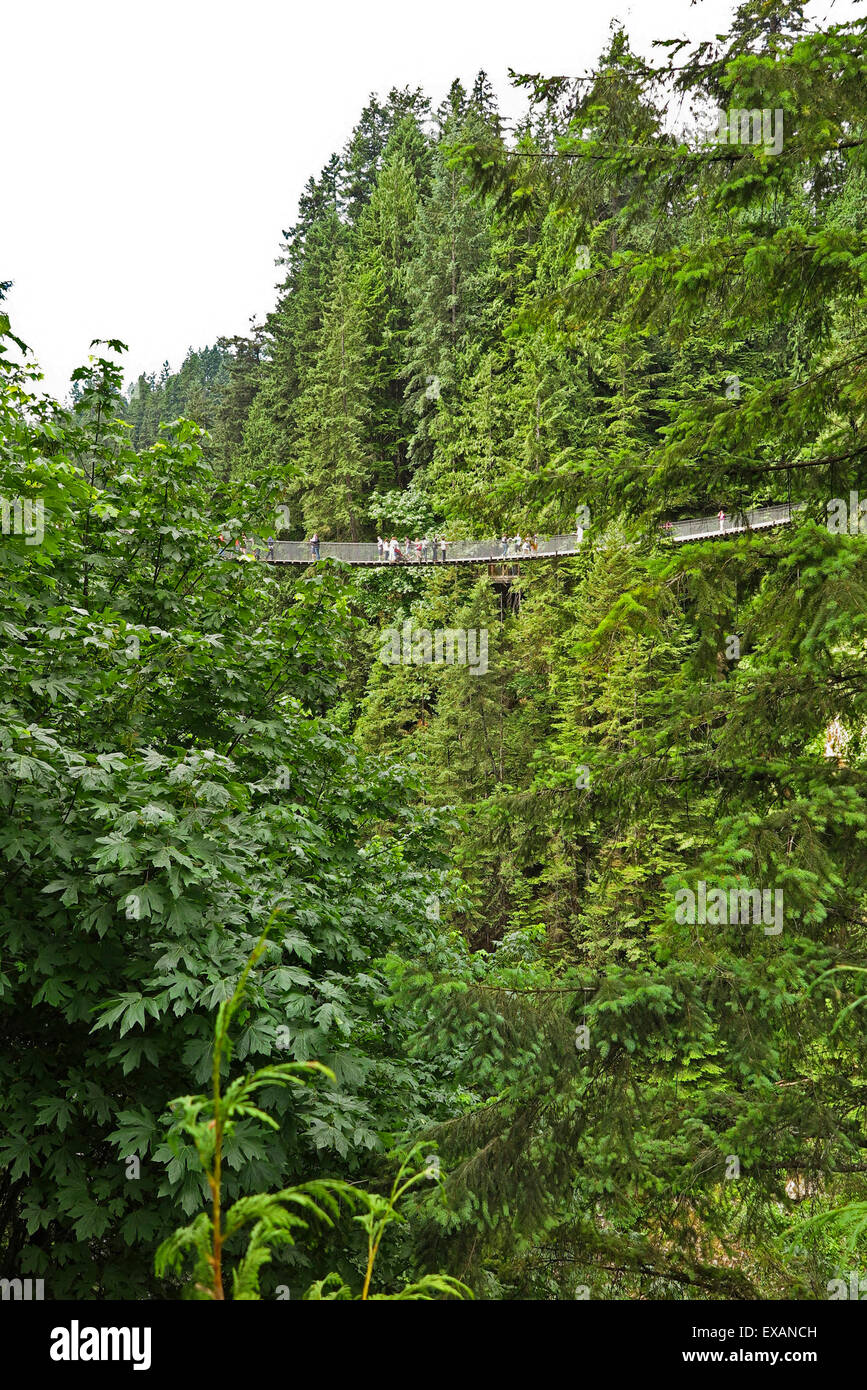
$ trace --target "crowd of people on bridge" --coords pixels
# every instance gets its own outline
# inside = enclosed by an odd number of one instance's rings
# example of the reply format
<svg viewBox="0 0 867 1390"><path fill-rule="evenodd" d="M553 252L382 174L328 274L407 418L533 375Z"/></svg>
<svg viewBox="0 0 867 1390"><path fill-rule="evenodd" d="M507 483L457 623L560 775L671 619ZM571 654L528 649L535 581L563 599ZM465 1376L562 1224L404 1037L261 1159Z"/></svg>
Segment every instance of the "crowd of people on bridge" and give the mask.
<svg viewBox="0 0 867 1390"><path fill-rule="evenodd" d="M510 547L512 555L528 555L538 553L538 535L524 536L517 534L511 538L504 534L500 537L501 556L506 559L510 553Z"/></svg>
<svg viewBox="0 0 867 1390"><path fill-rule="evenodd" d="M230 556L236 560L248 562L259 560L261 555L261 543L255 538L249 538L245 532L233 541L220 532L215 538L219 547L217 559ZM268 558L273 559L273 540L269 539L268 544L269 553Z"/></svg>
<svg viewBox="0 0 867 1390"><path fill-rule="evenodd" d="M379 560L384 563L445 563L447 559L447 549L449 542L435 534L432 538L426 536L412 540L406 536L401 543L394 535L390 540L377 535L377 547ZM505 558L511 555L529 555L538 553L538 536L503 535L499 542L501 556Z"/></svg>
<svg viewBox="0 0 867 1390"><path fill-rule="evenodd" d="M377 547L379 562L384 563L446 563L448 542L437 534L432 537L425 536L421 538L412 539L404 537L402 543L393 535L389 540L377 535Z"/></svg>

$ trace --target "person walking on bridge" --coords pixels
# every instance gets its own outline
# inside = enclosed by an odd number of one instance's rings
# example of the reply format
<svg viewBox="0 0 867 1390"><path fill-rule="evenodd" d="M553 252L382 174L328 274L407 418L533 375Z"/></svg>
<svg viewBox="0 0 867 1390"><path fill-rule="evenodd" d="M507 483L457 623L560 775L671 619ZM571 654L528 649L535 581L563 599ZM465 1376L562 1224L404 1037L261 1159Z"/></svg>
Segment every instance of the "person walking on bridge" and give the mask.
<svg viewBox="0 0 867 1390"><path fill-rule="evenodd" d="M274 556L275 538L269 536L267 540L267 545L268 553L267 558L268 562L274 562Z"/></svg>
<svg viewBox="0 0 867 1390"><path fill-rule="evenodd" d="M377 538L378 561L382 564L385 547L385 543L382 537L378 535Z"/></svg>
<svg viewBox="0 0 867 1390"><path fill-rule="evenodd" d="M441 563L444 564L446 563L447 542L445 538L442 538L440 542L441 550Z"/></svg>
<svg viewBox="0 0 867 1390"><path fill-rule="evenodd" d="M434 565L438 564L440 541L439 535L435 535L433 539L433 561Z"/></svg>
<svg viewBox="0 0 867 1390"><path fill-rule="evenodd" d="M320 539L317 532L314 532L310 542L311 552L311 557L313 562L318 562L320 558Z"/></svg>
<svg viewBox="0 0 867 1390"><path fill-rule="evenodd" d="M724 531L725 513L721 508L718 514L719 526L719 531L722 532Z"/></svg>
<svg viewBox="0 0 867 1390"><path fill-rule="evenodd" d="M501 550L502 558L508 558L509 543L509 539L504 533L500 539Z"/></svg>
<svg viewBox="0 0 867 1390"><path fill-rule="evenodd" d="M430 540L426 533L421 542L422 550L422 558L424 563L428 563L430 556Z"/></svg>

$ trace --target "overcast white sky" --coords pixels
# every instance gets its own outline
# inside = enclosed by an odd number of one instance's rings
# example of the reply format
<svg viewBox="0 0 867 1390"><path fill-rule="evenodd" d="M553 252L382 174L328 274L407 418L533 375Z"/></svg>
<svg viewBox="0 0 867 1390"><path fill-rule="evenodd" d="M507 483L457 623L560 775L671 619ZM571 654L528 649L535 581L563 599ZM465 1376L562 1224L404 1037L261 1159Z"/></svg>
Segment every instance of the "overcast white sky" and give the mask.
<svg viewBox="0 0 867 1390"><path fill-rule="evenodd" d="M507 69L555 74L587 71L604 45L612 18L622 18L636 48L649 55L651 39L686 34L695 40L725 30L737 0L427 0L305 0L301 4L220 0L26 0L15 8L6 0L0 25L6 147L0 226L0 280L13 279L8 305L14 328L34 349L52 393L65 396L71 370L86 359L91 338L118 337L127 343L126 378L168 362L177 368L189 346L205 346L221 334L243 333L273 305L280 231L295 220L298 197L306 182L346 140L370 92L421 85L437 104L456 75L469 84L478 68L485 67L509 117L523 109L522 99L508 88ZM851 13L856 0L816 0L809 13L835 20Z"/></svg>

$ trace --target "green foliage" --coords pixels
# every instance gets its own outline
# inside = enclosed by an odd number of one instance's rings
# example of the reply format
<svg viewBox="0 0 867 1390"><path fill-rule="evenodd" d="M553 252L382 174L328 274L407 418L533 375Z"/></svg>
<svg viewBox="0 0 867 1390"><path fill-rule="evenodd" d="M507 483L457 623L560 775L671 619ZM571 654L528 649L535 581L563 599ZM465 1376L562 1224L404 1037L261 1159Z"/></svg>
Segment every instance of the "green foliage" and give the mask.
<svg viewBox="0 0 867 1390"><path fill-rule="evenodd" d="M413 1184L428 1177L427 1169L406 1178L417 1149L404 1156L388 1199L338 1180L312 1181L271 1194L245 1195L223 1213L223 1152L241 1118L278 1129L276 1122L254 1102L259 1090L304 1084L306 1073L318 1071L335 1081L335 1075L316 1061L267 1066L235 1079L222 1091L221 1073L231 1060L231 1023L241 1004L249 974L263 956L273 914L230 996L219 1005L214 1027L211 1095L183 1096L169 1105L177 1113L168 1141L177 1152L179 1135L191 1137L211 1195L211 1208L164 1241L155 1255L156 1275L181 1272L186 1253L194 1254L193 1291L198 1298L224 1300L223 1251L244 1232L247 1246L232 1270L232 1295L234 1300L258 1300L260 1268L271 1261L274 1246L295 1244L295 1235L308 1230L311 1218L333 1226L342 1201L348 1206L365 1208L355 1219L363 1227L368 1243L367 1267L360 1299L430 1300L440 1296L473 1297L468 1287L446 1275L426 1275L392 1294L369 1294L374 1263L387 1226L400 1218L396 1205ZM353 1298L351 1288L334 1272L315 1283L304 1297L316 1300Z"/></svg>
<svg viewBox="0 0 867 1390"><path fill-rule="evenodd" d="M244 966L262 921L278 906L293 925L267 943L264 965L239 1014L238 1058L267 1065L320 1059L337 1080L327 1088L279 1088L268 1099L278 1129L240 1119L226 1142L224 1177L228 1202L340 1166L347 1179L362 1173L403 1133L447 1108L448 1073L409 1070L404 1019L392 1010L381 960L391 948L415 954L426 901L443 874L443 815L415 807L410 776L364 755L328 716L354 626L340 576L321 573L288 583L261 568L218 559L214 472L189 421L166 427L154 447L136 454L118 414L118 367L107 355L78 374L79 399L71 416L34 393L28 370L2 359L0 486L3 497L33 496L44 503L44 543L11 532L0 537L6 587L0 716L0 1004L4 1042L0 1086L5 1123L0 1146L3 1267L45 1277L53 1296L143 1297L152 1288L152 1252L181 1216L200 1207L203 1181L193 1144L173 1150L157 1125L167 1089L176 1095L209 1075L210 1014ZM228 498L240 531L252 488L241 481Z"/></svg>

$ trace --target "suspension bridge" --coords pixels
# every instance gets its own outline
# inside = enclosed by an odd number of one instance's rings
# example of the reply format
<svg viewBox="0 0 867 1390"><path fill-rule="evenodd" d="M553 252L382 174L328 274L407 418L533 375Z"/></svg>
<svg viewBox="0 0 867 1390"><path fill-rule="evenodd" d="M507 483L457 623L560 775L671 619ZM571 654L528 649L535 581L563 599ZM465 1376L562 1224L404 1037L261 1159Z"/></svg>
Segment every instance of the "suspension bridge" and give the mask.
<svg viewBox="0 0 867 1390"><path fill-rule="evenodd" d="M412 541L397 561L390 562L387 549L382 553L374 542L322 541L318 543L318 560L332 559L357 566L379 567L394 563L405 565L455 565L479 563L496 564L580 554L584 533L575 532L526 540L518 545L513 538L506 543L497 539L447 541L443 552L441 540L435 547L433 540L419 550ZM708 539L755 530L762 530L791 523L792 507L786 503L665 523L660 528L663 538L676 543ZM227 558L244 558L283 564L307 566L315 560L313 543L277 540L270 544L257 540L249 543L246 552L226 545L220 553Z"/></svg>

